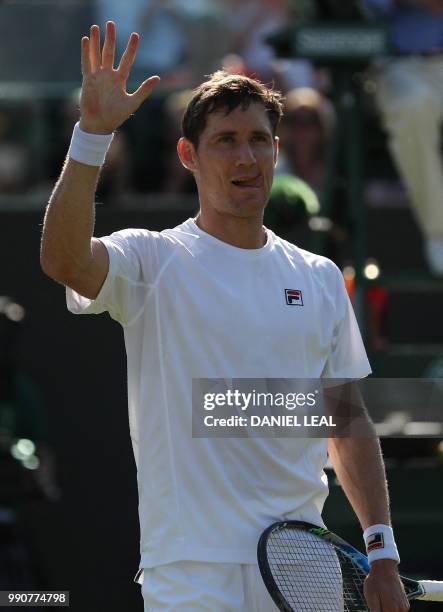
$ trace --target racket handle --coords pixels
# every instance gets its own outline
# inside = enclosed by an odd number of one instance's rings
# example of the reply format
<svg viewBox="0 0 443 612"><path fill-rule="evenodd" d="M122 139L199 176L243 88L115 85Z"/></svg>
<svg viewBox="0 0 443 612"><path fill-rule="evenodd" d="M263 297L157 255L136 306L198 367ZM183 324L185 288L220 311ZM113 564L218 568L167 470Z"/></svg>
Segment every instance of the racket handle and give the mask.
<svg viewBox="0 0 443 612"><path fill-rule="evenodd" d="M439 601L443 602L443 582L439 581L420 580L419 582L420 586L424 589L425 593L416 598L422 600L435 601Z"/></svg>

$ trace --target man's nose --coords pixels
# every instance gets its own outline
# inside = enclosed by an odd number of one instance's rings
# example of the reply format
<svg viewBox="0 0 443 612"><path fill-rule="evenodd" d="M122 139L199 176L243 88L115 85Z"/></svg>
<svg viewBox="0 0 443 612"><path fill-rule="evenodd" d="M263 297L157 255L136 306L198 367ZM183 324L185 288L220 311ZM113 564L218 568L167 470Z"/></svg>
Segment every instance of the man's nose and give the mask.
<svg viewBox="0 0 443 612"><path fill-rule="evenodd" d="M237 156L237 165L250 165L256 163L256 158L253 149L249 143L245 143L240 145L238 149Z"/></svg>

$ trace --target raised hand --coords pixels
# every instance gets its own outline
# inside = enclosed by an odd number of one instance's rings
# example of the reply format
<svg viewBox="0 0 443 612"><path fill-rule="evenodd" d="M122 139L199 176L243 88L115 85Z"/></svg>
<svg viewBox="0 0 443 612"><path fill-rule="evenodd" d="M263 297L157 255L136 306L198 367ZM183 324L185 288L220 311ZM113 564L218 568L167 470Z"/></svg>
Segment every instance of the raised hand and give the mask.
<svg viewBox="0 0 443 612"><path fill-rule="evenodd" d="M80 103L80 128L87 132L102 134L109 134L119 127L130 115L134 113L160 80L159 76L153 76L145 80L134 93L130 94L126 92L126 85L136 54L139 37L138 33L132 33L117 68L114 68L116 41L116 27L112 21L107 21L105 37L102 51L100 47L100 28L96 25L91 26L90 37L83 37L81 43L81 54L83 81Z"/></svg>

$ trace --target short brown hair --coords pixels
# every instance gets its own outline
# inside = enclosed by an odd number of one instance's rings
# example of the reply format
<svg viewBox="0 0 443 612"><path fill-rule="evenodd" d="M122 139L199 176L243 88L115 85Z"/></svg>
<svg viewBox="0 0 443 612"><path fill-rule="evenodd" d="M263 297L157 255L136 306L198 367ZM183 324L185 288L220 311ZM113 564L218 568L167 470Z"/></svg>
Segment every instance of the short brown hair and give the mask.
<svg viewBox="0 0 443 612"><path fill-rule="evenodd" d="M256 80L246 76L235 74L230 74L221 70L211 75L208 80L194 90L194 94L185 111L182 122L182 128L183 136L191 142L197 148L199 143L199 139L205 128L208 114L224 109L227 115L236 108L240 106L245 111L251 103L261 103L267 111L273 135L275 135L279 122L283 114L282 97L280 93Z"/></svg>

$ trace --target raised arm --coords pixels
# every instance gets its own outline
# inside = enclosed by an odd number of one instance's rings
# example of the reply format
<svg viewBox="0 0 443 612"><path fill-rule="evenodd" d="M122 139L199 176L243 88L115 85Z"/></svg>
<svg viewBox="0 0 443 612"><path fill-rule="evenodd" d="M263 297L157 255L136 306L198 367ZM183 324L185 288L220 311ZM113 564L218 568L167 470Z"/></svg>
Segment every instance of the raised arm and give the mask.
<svg viewBox="0 0 443 612"><path fill-rule="evenodd" d="M107 250L100 240L93 238L95 211L94 201L100 166L73 160L68 154L62 171L49 201L44 220L40 259L43 271L53 279L70 287L86 297L95 299L107 275L109 264ZM159 76L153 76L144 81L133 94L126 93L126 83L135 58L139 35L135 33L131 35L118 67L114 68L116 41L116 30L114 22L107 22L105 38L102 51L100 44L100 28L96 25L91 26L90 37L82 37L81 51L83 82L80 104L80 117L79 128L88 135L110 135L134 112L149 95L159 80Z"/></svg>

